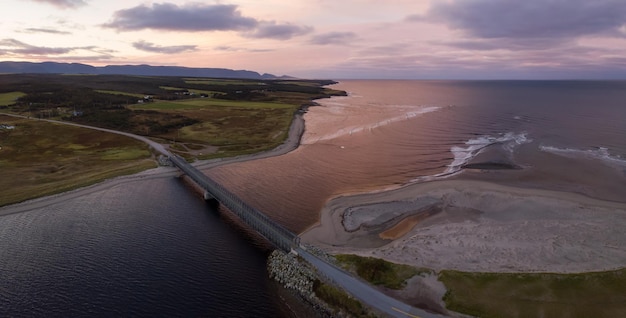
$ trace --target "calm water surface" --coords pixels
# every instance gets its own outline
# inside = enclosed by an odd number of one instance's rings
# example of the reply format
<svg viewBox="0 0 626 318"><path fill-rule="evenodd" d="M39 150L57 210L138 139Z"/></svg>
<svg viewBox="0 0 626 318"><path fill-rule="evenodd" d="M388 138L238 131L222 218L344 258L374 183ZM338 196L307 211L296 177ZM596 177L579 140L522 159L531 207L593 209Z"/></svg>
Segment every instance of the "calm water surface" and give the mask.
<svg viewBox="0 0 626 318"><path fill-rule="evenodd" d="M176 177L123 184L59 204L18 214L0 216L0 316L9 317L134 316L155 317L276 317L284 314L284 309L265 270L266 252L231 226L227 225L217 212L212 210Z"/></svg>

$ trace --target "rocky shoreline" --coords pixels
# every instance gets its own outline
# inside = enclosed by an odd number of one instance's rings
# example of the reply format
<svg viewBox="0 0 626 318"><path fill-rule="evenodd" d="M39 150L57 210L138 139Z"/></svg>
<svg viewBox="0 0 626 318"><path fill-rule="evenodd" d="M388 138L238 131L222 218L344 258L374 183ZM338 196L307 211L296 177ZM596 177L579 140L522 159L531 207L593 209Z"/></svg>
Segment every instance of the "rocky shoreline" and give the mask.
<svg viewBox="0 0 626 318"><path fill-rule="evenodd" d="M289 290L293 292L293 294L312 307L318 317L352 317L352 314L345 312L343 308L333 307L318 297L315 290L317 285L325 280L319 275L315 269L297 255L293 253L288 253L278 250L274 250L269 256L267 260L267 267L270 278L276 281ZM306 246L307 250L330 263L335 263L335 259L318 248L311 246Z"/></svg>

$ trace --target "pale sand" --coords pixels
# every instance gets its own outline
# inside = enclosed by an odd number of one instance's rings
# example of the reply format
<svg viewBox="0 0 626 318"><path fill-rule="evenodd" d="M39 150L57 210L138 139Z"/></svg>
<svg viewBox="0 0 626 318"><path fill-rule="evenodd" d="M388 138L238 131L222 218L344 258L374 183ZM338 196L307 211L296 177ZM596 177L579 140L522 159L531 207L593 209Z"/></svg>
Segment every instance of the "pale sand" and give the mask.
<svg viewBox="0 0 626 318"><path fill-rule="evenodd" d="M465 180L443 180L413 185L386 192L339 197L329 201L321 213L320 223L314 226L301 235L303 242L315 244L335 253L351 253L382 258L392 261L437 270L449 269L476 272L557 272L561 273L611 270L626 267L626 232L623 227L626 222L626 203L603 201L575 193L513 187L488 182ZM347 232L342 225L342 213L352 207L361 207L366 211L361 218L352 216L351 222L362 222L364 226L352 232ZM374 207L379 215L397 212L400 205L407 212L403 217L392 219L381 219L381 224L373 224L372 219L367 217L367 207ZM432 208L426 218L419 217L419 213L405 208L408 201L422 207L425 199L438 198L439 204ZM421 220L410 230L388 231L407 218ZM381 232L388 236L401 236L393 241L380 239Z"/></svg>

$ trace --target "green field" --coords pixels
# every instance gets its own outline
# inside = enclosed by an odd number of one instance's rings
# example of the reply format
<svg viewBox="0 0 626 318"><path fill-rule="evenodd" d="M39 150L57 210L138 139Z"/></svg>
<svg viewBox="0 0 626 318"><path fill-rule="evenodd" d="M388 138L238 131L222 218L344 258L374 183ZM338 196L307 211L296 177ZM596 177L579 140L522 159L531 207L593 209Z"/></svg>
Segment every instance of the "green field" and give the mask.
<svg viewBox="0 0 626 318"><path fill-rule="evenodd" d="M406 280L414 276L424 272L430 272L429 270L419 269L411 266L389 262L378 258L360 256L348 254L341 254L335 256L340 265L346 269L357 274L358 276L375 285L379 285L393 289L401 289L405 284Z"/></svg>
<svg viewBox="0 0 626 318"><path fill-rule="evenodd" d="M186 78L185 81L186 84L190 84L213 85L257 85L261 86L266 84L265 83L256 81L246 80L242 80L232 79L234 80L226 79L206 79L190 78Z"/></svg>
<svg viewBox="0 0 626 318"><path fill-rule="evenodd" d="M187 91L192 92L196 94L206 94L210 96L215 95L224 94L223 92L217 91L208 90L190 89L179 87L161 86L160 88L165 90L172 91Z"/></svg>
<svg viewBox="0 0 626 318"><path fill-rule="evenodd" d="M575 274L513 274L491 273L471 273L452 271L442 271L439 275L439 279L446 285L448 292L444 298L448 309L480 317L626 317L626 269L613 271Z"/></svg>
<svg viewBox="0 0 626 318"><path fill-rule="evenodd" d="M119 91L103 90L94 90L97 92L103 93L107 94L118 95L130 96L139 98L143 99L145 95L143 94L135 93L131 93Z"/></svg>
<svg viewBox="0 0 626 318"><path fill-rule="evenodd" d="M62 192L101 181L115 176L134 173L156 166L146 145L128 137L81 128L33 120L12 118L0 114L0 123L14 126L15 130L0 129L0 206L38 197Z"/></svg>
<svg viewBox="0 0 626 318"><path fill-rule="evenodd" d="M204 108L215 107L231 107L251 109L257 109L261 108L268 109L296 109L295 105L273 102L240 101L225 100L209 98L202 98L198 99L193 99L174 101L159 101L148 103L129 106L130 109L153 110L161 111L162 110L180 110Z"/></svg>
<svg viewBox="0 0 626 318"><path fill-rule="evenodd" d="M8 93L0 93L0 106L7 106L15 103L16 100L21 97L25 95L27 95L21 92L12 92Z"/></svg>

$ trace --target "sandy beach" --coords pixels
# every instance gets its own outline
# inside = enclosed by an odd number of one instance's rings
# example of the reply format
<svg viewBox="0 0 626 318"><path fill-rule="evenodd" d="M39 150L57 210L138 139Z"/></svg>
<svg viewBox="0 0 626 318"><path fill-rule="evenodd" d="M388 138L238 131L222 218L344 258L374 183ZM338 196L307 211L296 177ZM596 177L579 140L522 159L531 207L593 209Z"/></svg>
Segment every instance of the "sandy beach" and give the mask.
<svg viewBox="0 0 626 318"><path fill-rule="evenodd" d="M334 253L352 253L383 258L395 262L438 270L447 269L480 272L554 272L565 273L609 270L626 266L626 235L622 226L626 220L626 204L595 199L576 193L506 186L495 183L458 178L411 185L388 192L341 197L330 200L322 212L320 223L302 234L303 241L320 245ZM380 215L393 215L385 219Z"/></svg>

